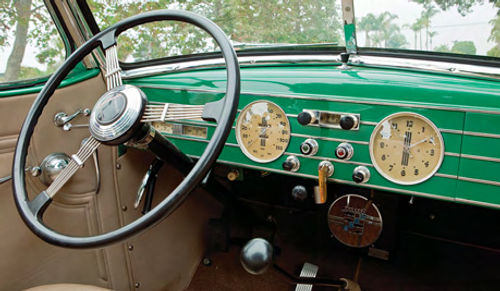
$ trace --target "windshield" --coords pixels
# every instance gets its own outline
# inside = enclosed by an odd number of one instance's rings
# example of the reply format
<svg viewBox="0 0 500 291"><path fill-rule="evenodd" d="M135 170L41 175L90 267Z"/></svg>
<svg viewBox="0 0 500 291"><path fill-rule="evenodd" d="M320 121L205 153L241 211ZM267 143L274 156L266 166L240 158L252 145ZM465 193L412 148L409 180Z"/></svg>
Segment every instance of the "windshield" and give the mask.
<svg viewBox="0 0 500 291"><path fill-rule="evenodd" d="M297 45L307 45L311 47L316 45L344 46L344 37L341 1L329 0L215 0L151 1L135 0L119 1L91 0L88 3L99 27L103 29L126 17L147 11L158 9L181 9L195 12L205 16L219 25L229 37L237 50L264 47L281 49ZM366 0L354 0L357 47L362 48L393 49L500 57L500 1L491 2L480 0L413 0L409 1L391 0L380 1ZM209 35L191 25L172 22L162 22L143 25L132 29L122 34L118 41L120 61L125 62L134 62L179 55L214 52L218 49Z"/></svg>
<svg viewBox="0 0 500 291"><path fill-rule="evenodd" d="M340 4L333 0L285 0L271 1L239 0L225 1L221 0L155 1L132 0L122 1L89 0L88 4L99 27L103 29L126 17L147 11L158 9L179 9L191 11L203 15L218 24L231 40L236 49L243 49L267 46L297 44L323 44L336 45L343 42L343 31ZM157 22L136 27L124 33L118 41L120 61L133 62L156 58L195 53L213 52L217 48L208 34L190 25L172 22Z"/></svg>
<svg viewBox="0 0 500 291"><path fill-rule="evenodd" d="M496 3L479 0L415 0L411 1L391 0L385 0L382 6L378 1L366 0L354 0L356 19L357 39L359 47L398 49L403 49L473 55L500 57L500 0Z"/></svg>

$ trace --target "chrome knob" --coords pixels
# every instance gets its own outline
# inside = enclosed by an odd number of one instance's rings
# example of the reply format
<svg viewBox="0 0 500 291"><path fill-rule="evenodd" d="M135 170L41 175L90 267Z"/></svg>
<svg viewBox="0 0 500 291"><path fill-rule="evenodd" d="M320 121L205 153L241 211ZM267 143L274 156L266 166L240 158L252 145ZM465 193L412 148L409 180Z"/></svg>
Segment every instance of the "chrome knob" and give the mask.
<svg viewBox="0 0 500 291"><path fill-rule="evenodd" d="M245 244L241 251L240 258L240 262L243 268L249 273L254 275L258 275L264 273L269 267L272 263L273 253L273 248L270 243L266 240L261 238L254 238Z"/></svg>
<svg viewBox="0 0 500 291"><path fill-rule="evenodd" d="M297 157L293 156L288 156L284 163L283 161L283 163L282 166L284 170L294 172L298 171L300 167L300 162Z"/></svg>
<svg viewBox="0 0 500 291"><path fill-rule="evenodd" d="M371 173L370 173L369 169L364 166L359 166L354 169L352 176L353 181L359 184L362 183L367 183L370 178Z"/></svg>
<svg viewBox="0 0 500 291"><path fill-rule="evenodd" d="M342 143L338 145L335 151L335 155L338 159L345 160L350 160L354 153L354 149L351 144L347 143Z"/></svg>
<svg viewBox="0 0 500 291"><path fill-rule="evenodd" d="M41 172L40 178L42 183L48 186L52 183L55 179L69 163L71 159L69 156L64 153L52 153L45 158L42 162L40 166Z"/></svg>
<svg viewBox="0 0 500 291"><path fill-rule="evenodd" d="M301 153L305 155L314 155L318 152L319 146L317 141L313 139L307 139L301 144L300 149Z"/></svg>

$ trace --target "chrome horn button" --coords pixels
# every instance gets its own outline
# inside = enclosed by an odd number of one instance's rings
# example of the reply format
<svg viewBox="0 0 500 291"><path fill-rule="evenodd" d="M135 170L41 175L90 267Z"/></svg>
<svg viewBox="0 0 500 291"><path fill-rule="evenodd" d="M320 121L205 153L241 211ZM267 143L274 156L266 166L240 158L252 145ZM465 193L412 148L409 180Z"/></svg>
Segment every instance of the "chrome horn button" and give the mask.
<svg viewBox="0 0 500 291"><path fill-rule="evenodd" d="M147 101L145 94L138 88L132 85L122 85L108 91L102 95L95 105L90 117L89 124L89 128L91 133L94 138L104 143L113 144L119 144L125 142L131 138L140 126L140 120L144 112Z"/></svg>

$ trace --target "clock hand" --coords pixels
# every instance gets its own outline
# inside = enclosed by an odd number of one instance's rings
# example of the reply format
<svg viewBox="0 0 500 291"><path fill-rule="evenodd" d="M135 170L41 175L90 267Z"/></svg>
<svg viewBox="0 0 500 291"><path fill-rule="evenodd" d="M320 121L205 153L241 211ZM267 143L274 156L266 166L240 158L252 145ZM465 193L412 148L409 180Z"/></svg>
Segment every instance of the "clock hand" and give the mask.
<svg viewBox="0 0 500 291"><path fill-rule="evenodd" d="M434 145L433 138L431 137L427 137L415 143L410 145L409 148L411 148L417 145L427 141L427 140L431 139L431 140Z"/></svg>

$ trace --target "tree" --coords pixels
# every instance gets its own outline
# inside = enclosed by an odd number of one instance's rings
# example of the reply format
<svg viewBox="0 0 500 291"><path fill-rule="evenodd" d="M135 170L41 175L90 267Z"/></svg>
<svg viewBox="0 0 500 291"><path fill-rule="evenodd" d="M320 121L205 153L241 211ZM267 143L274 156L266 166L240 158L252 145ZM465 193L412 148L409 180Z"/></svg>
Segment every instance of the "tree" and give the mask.
<svg viewBox="0 0 500 291"><path fill-rule="evenodd" d="M360 19L360 20L357 24L357 29L360 31L364 31L365 33L365 47L370 47L371 45L370 36L370 32L374 31L376 27L376 22L377 20L374 14L370 13L365 16Z"/></svg>
<svg viewBox="0 0 500 291"><path fill-rule="evenodd" d="M50 16L44 7L43 0L9 0L0 2L0 26L2 29L0 32L0 43L3 48L10 45L10 39L14 39L12 45L12 49L7 60L7 64L5 73L3 77L4 81L13 81L21 78L31 78L46 74L53 71L63 59L61 53L63 44L54 25L52 25ZM21 67L27 44L30 43L40 50L36 56L39 62L47 65L46 71L42 73L39 69L33 68L25 68Z"/></svg>
<svg viewBox="0 0 500 291"><path fill-rule="evenodd" d="M474 41L454 41L451 51L453 53L462 54L475 55L476 53L476 48L473 42Z"/></svg>
<svg viewBox="0 0 500 291"><path fill-rule="evenodd" d="M492 28L488 40L496 43L496 45L486 53L489 56L500 57L500 1L499 1L495 3L496 8L498 9L496 17L489 22L493 27Z"/></svg>
<svg viewBox="0 0 500 291"><path fill-rule="evenodd" d="M485 1L481 0L411 0L414 2L425 5L430 3L433 2L437 4L441 10L446 11L452 7L456 7L457 11L463 16L471 12L471 9L474 4L478 3L482 3Z"/></svg>

